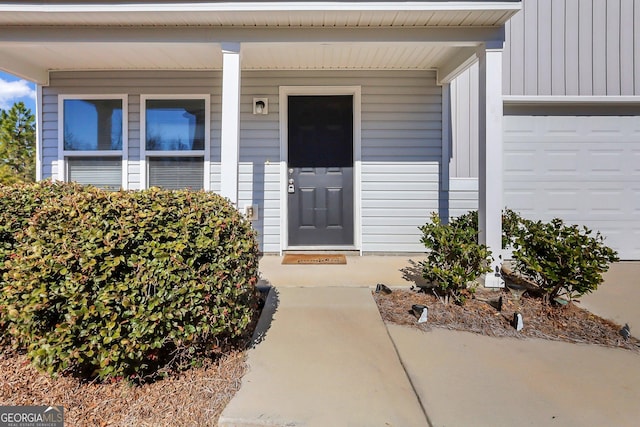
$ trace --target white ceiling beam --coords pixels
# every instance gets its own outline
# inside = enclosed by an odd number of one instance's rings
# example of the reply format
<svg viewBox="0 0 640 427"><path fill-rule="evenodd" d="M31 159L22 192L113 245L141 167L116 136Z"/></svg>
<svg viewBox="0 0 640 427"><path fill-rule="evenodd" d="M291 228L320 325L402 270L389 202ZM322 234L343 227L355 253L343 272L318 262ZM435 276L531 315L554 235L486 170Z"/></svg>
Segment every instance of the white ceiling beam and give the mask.
<svg viewBox="0 0 640 427"><path fill-rule="evenodd" d="M450 82L476 62L478 60L477 49L473 48L461 48L454 56L441 66L437 68L437 84L442 85Z"/></svg>
<svg viewBox="0 0 640 427"><path fill-rule="evenodd" d="M281 28L253 27L248 28L234 27L89 27L67 26L56 27L46 26L1 26L0 31L0 40L4 43L85 43L98 42L121 43L133 42L146 43L194 43L251 42L255 43L266 42L289 42L297 40L308 42L430 42L451 44L457 46L473 46L483 42L503 41L503 31L496 27L475 27L469 28L455 27L405 28L392 27L340 28L331 27Z"/></svg>
<svg viewBox="0 0 640 427"><path fill-rule="evenodd" d="M49 73L47 69L36 65L24 59L24 57L20 57L4 52L0 47L0 69L27 80L35 82L45 86L49 84Z"/></svg>

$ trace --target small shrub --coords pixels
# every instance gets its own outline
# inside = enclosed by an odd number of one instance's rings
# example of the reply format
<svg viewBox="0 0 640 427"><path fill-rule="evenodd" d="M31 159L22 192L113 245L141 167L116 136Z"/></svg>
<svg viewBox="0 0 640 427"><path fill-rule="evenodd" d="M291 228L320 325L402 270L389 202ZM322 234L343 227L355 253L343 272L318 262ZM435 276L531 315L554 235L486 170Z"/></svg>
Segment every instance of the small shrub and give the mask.
<svg viewBox="0 0 640 427"><path fill-rule="evenodd" d="M611 262L618 261L617 253L604 244L604 237L597 231L595 235L586 227L572 226L565 225L562 220L556 218L547 223L540 221L522 220L523 226L514 241L515 271L538 285L545 295L545 301L549 302L560 296L570 299L595 291L602 280L602 273L607 271Z"/></svg>
<svg viewBox="0 0 640 427"><path fill-rule="evenodd" d="M152 190L137 192L106 192L98 189L64 185L65 190L55 201L42 199L41 207L34 211L25 206L24 213L33 212L27 227L17 233L13 251L6 262L0 307L6 315L7 329L36 365L50 373L67 372L103 379L117 377L141 378L186 352L187 357L210 353L220 345L243 336L255 312L258 257L255 236L248 221L224 199L214 194L201 192ZM23 195L28 204L36 199Z"/></svg>
<svg viewBox="0 0 640 427"><path fill-rule="evenodd" d="M516 212L507 208L502 211L502 247L506 248L513 245L514 240L519 233L522 227L522 217ZM471 228L476 231L475 241L478 242L478 211L474 210L454 218L449 221L450 224L460 227L464 227Z"/></svg>
<svg viewBox="0 0 640 427"><path fill-rule="evenodd" d="M468 283L475 280L482 274L490 271L490 255L486 246L477 243L477 228L469 227L468 218L446 224L442 223L437 213L432 213L430 222L420 228L423 234L422 241L428 251L426 260L421 263L423 270L423 277L444 295L447 303L451 297L458 303L464 303L464 295L468 287Z"/></svg>

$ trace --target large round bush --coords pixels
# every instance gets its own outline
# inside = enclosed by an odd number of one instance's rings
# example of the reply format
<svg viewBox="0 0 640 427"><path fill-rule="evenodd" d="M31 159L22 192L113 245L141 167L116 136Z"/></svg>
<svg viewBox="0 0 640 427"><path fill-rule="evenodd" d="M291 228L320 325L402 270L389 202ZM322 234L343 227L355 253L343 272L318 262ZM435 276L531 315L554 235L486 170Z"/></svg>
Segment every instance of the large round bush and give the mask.
<svg viewBox="0 0 640 427"><path fill-rule="evenodd" d="M255 312L258 252L255 237L249 222L224 199L217 195L203 192L150 190L138 192L108 192L89 187L61 197L36 211L6 264L4 287L0 306L6 315L8 330L27 351L34 363L50 372L67 371L102 378L118 376L139 377L150 373L185 350L209 351L244 334Z"/></svg>

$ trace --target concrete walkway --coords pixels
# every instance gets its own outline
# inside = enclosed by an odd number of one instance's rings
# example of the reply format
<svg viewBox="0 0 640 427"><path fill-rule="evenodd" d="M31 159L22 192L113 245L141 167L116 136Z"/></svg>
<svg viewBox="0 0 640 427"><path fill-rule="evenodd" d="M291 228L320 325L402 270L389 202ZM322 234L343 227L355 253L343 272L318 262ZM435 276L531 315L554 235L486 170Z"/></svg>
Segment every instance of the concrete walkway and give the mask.
<svg viewBox="0 0 640 427"><path fill-rule="evenodd" d="M427 333L416 329L394 325L388 325L392 338L433 426L488 426L495 427L527 426L598 427L602 426L633 427L640 426L640 354L627 350L534 339L521 340L504 338L493 338L469 333L435 329Z"/></svg>
<svg viewBox="0 0 640 427"><path fill-rule="evenodd" d="M259 328L263 339L248 352L249 371L245 376L240 390L223 413L218 425L227 427L284 426L513 426L518 425L553 426L636 426L640 417L640 354L631 351L540 340L500 339L436 329L430 332L383 323L370 293L377 282L397 286L409 286L412 257L350 257L346 266L281 266L279 256L261 259L262 276L273 288ZM621 263L613 266L600 290L582 302L595 312L631 324L633 333L638 321L640 263Z"/></svg>
<svg viewBox="0 0 640 427"><path fill-rule="evenodd" d="M604 281L595 292L580 298L582 306L600 316L612 320L620 325L629 324L633 335L640 338L640 262L622 262L613 264L608 272L603 275Z"/></svg>
<svg viewBox="0 0 640 427"><path fill-rule="evenodd" d="M275 296L279 299L272 323L262 342L249 352L248 363L250 370L244 377L241 389L222 414L219 425L227 427L252 426L385 426L406 427L427 425L426 418L397 355L369 290L365 288L302 288L284 287L273 293L268 305L273 308Z"/></svg>

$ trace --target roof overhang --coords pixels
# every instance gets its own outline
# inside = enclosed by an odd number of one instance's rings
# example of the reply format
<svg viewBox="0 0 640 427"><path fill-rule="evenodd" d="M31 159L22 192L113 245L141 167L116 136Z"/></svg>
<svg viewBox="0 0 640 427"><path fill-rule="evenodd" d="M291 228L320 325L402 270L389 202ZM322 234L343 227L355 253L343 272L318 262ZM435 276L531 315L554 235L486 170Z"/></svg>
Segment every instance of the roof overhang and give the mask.
<svg viewBox="0 0 640 427"><path fill-rule="evenodd" d="M0 2L0 69L46 85L49 72L58 70L167 69L210 70L222 67L221 42L242 42L242 69L429 69L456 70L474 55L477 47L485 43L501 43L504 39L503 24L521 8L521 1L484 2L480 1L453 2L447 1L398 2L268 2L136 1L111 3L86 1L34 1L30 2Z"/></svg>

